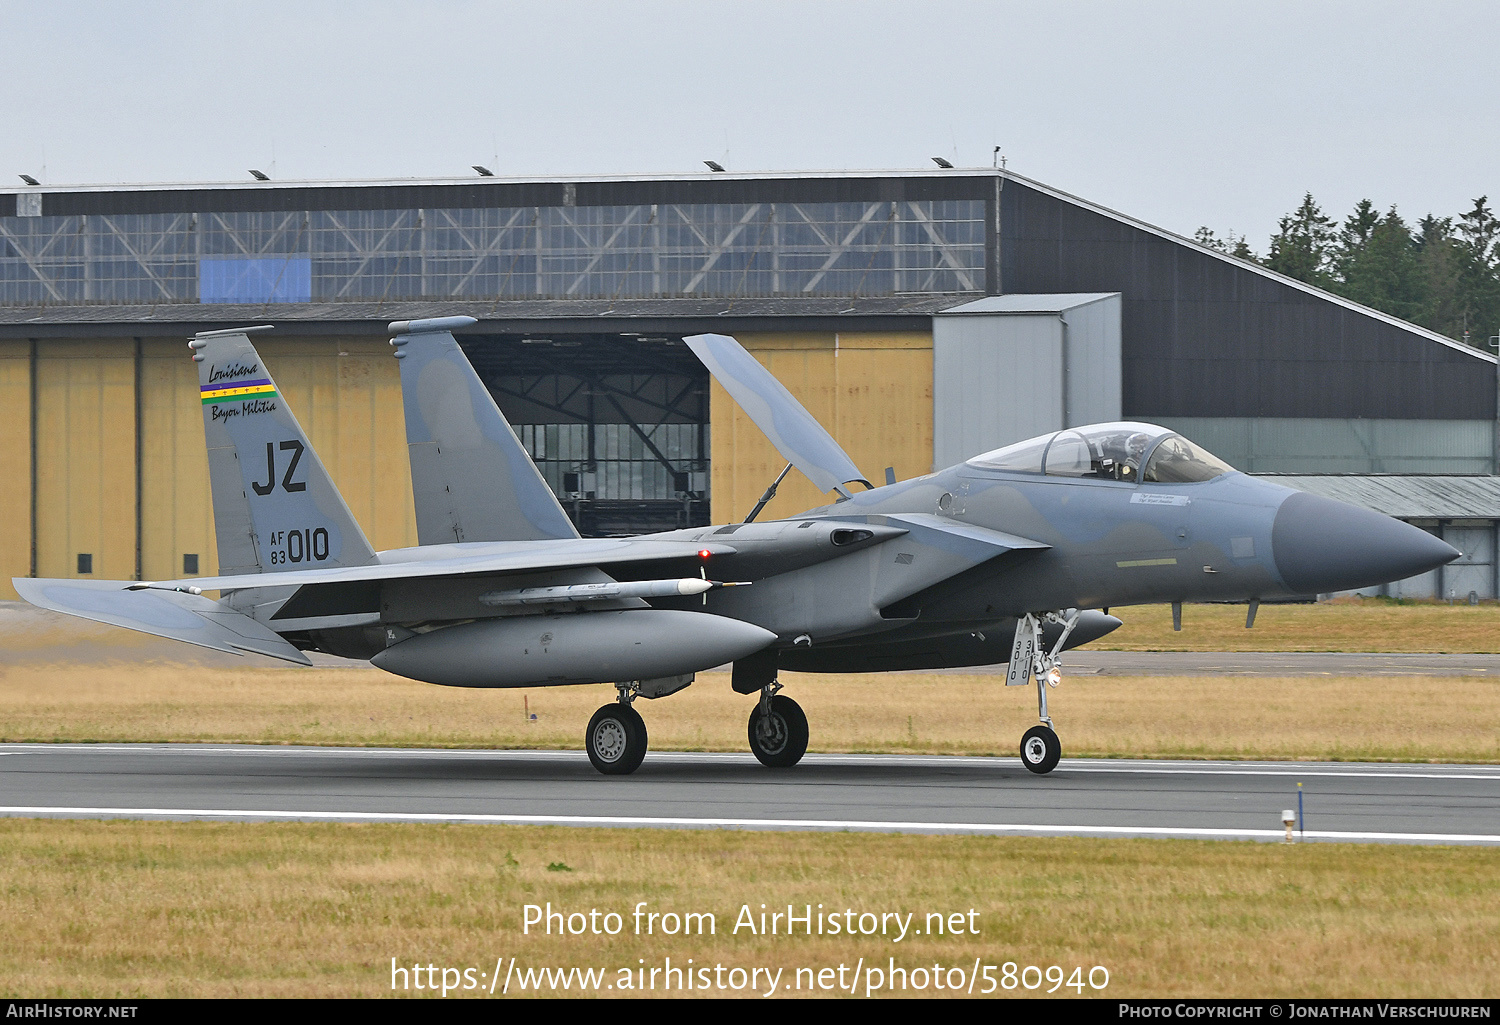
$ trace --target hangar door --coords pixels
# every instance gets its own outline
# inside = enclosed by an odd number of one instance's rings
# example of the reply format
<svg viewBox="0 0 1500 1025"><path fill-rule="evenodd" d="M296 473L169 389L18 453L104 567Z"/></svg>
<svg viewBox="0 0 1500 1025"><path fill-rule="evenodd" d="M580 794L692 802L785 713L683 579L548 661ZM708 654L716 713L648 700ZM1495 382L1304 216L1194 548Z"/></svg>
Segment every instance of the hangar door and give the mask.
<svg viewBox="0 0 1500 1025"><path fill-rule="evenodd" d="M677 336L618 334L462 336L461 345L579 531L589 537L660 531L709 524L709 446L708 373Z"/></svg>

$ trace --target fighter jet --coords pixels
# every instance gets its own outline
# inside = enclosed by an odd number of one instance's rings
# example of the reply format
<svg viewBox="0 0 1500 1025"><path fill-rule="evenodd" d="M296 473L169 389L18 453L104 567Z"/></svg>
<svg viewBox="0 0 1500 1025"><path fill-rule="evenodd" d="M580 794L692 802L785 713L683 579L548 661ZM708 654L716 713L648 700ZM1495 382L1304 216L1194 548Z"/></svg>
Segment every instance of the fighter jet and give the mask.
<svg viewBox="0 0 1500 1025"><path fill-rule="evenodd" d="M583 739L591 762L603 774L633 773L648 751L648 730L634 703L680 692L703 670L732 662L732 689L755 699L747 723L748 746L763 765L781 769L798 763L810 742L806 715L781 689L778 672L880 672L1008 663L1006 686L1036 686L1039 722L1020 739L1021 762L1034 774L1052 771L1062 751L1046 702L1066 650L1102 637L1121 624L1108 610L1132 604L1249 601L1249 626L1261 600L1339 591L1404 578L1448 562L1460 554L1431 534L1397 520L1246 476L1179 434L1144 422L1109 423L1061 430L983 454L938 472L874 488L815 419L733 337L701 334L685 341L788 461L834 501L792 518L757 522L775 483L743 522L624 538L581 538L451 333L472 317L391 323L401 379L419 546L376 553L364 536L250 340L257 327L200 333L188 343L198 366L221 576L161 581L13 580L21 597L43 608L230 652L252 652L309 665L308 650L366 660L393 674L446 686L502 688L611 683L618 695L590 720Z"/></svg>

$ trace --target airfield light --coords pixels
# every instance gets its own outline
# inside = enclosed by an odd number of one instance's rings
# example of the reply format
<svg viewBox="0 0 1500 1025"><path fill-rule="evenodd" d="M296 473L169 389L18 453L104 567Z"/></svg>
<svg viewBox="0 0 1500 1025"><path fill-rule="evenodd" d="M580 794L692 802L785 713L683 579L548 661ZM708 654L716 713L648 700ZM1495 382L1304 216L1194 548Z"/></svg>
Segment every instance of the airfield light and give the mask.
<svg viewBox="0 0 1500 1025"><path fill-rule="evenodd" d="M939 156L934 156L930 159L941 168L948 169L952 169L954 165L951 162L944 158Z"/></svg>
<svg viewBox="0 0 1500 1025"><path fill-rule="evenodd" d="M37 179L30 175L22 173L18 176L29 186L37 186L41 184Z"/></svg>
<svg viewBox="0 0 1500 1025"><path fill-rule="evenodd" d="M1296 810L1291 809L1283 810L1282 817L1282 821L1285 828L1285 838L1284 842L1289 844L1294 842L1293 835L1293 830L1297 820Z"/></svg>

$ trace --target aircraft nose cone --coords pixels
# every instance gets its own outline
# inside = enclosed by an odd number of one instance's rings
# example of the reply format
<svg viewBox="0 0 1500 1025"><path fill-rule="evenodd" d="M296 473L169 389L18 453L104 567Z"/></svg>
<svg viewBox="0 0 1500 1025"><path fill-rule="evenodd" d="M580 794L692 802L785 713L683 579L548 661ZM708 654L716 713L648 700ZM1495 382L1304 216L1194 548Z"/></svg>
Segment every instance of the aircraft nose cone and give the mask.
<svg viewBox="0 0 1500 1025"><path fill-rule="evenodd" d="M1279 507L1272 526L1272 552L1278 571L1293 593L1314 594L1371 586L1413 576L1445 564L1461 555L1457 550L1424 530L1376 512L1318 496L1299 492L1288 497Z"/></svg>

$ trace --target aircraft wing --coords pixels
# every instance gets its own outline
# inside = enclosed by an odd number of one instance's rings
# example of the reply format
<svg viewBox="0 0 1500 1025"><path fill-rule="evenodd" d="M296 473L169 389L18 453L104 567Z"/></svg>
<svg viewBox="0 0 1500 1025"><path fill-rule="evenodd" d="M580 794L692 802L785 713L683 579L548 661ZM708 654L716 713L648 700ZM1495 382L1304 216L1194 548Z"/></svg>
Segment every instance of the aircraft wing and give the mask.
<svg viewBox="0 0 1500 1025"><path fill-rule="evenodd" d="M844 483L858 482L871 487L852 460L832 437L785 387L732 337L715 334L703 334L685 338L684 342L772 443L780 454L805 474L822 493L834 490Z"/></svg>
<svg viewBox="0 0 1500 1025"><path fill-rule="evenodd" d="M444 546L443 557L423 557L421 548L382 553L383 562L373 565L280 572L271 577L261 574L245 574L156 582L155 587L196 587L202 590L230 590L248 587L337 584L370 581L493 574L646 561L695 558L705 551L711 556L735 554L736 548L722 543L605 538L527 542L499 542ZM466 547L475 554L463 554Z"/></svg>
<svg viewBox="0 0 1500 1025"><path fill-rule="evenodd" d="M23 599L40 608L235 654L251 652L311 666L308 657L273 631L250 617L200 595L155 589L135 591L128 590L133 581L15 578L12 583Z"/></svg>

